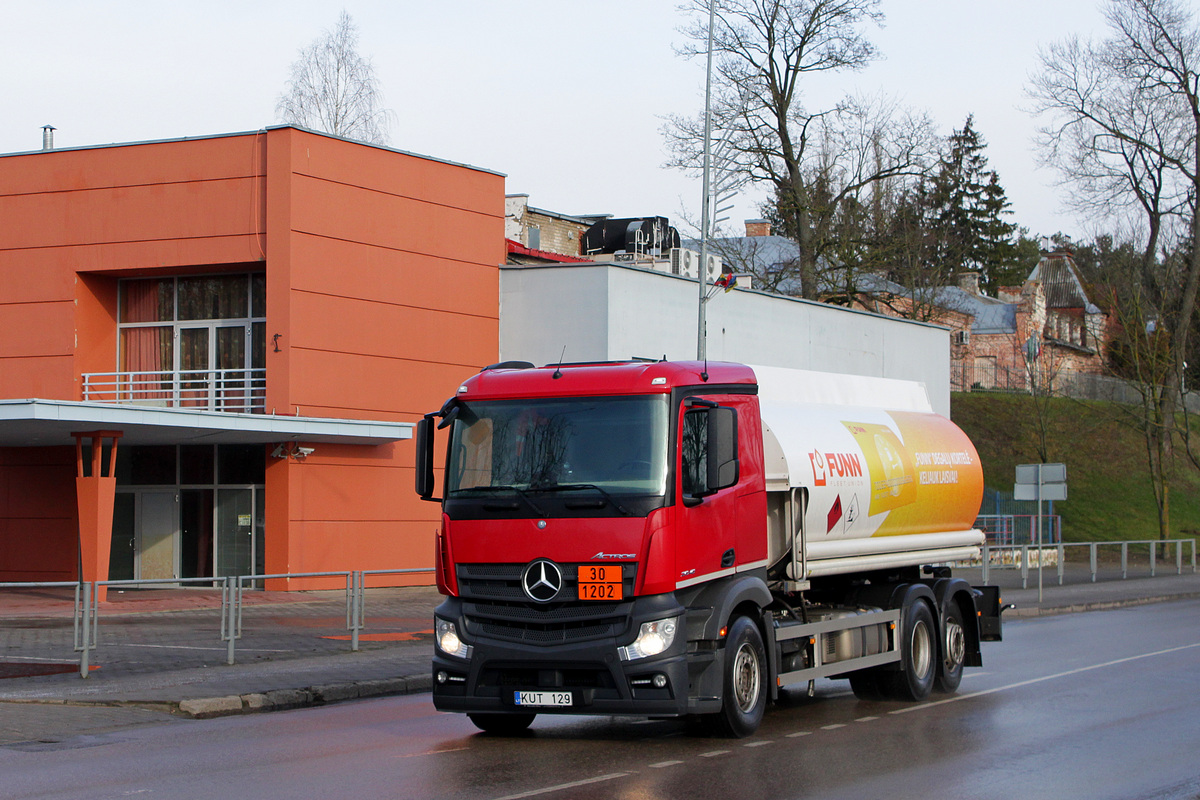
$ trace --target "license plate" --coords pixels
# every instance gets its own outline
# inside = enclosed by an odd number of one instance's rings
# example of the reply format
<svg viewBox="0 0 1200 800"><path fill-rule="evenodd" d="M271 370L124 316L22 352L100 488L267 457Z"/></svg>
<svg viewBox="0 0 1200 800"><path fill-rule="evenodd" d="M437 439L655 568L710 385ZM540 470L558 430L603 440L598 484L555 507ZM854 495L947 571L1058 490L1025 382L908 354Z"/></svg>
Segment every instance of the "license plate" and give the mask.
<svg viewBox="0 0 1200 800"><path fill-rule="evenodd" d="M571 706L573 701L571 692L547 692L515 691L514 696L514 703L519 706L534 707L554 707Z"/></svg>
<svg viewBox="0 0 1200 800"><path fill-rule="evenodd" d="M577 575L578 596L580 600L622 600L623 596L622 567L618 565L579 565Z"/></svg>

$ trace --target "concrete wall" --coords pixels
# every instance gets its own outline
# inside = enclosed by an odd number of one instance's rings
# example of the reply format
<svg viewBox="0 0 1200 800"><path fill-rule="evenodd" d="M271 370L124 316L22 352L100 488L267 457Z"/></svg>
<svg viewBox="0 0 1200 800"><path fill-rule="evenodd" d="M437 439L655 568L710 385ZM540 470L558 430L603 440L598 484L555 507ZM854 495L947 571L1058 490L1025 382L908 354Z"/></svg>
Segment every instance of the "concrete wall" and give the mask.
<svg viewBox="0 0 1200 800"><path fill-rule="evenodd" d="M637 268L609 264L595 265L505 267L501 272L500 358L526 360L538 364L553 362L643 358L695 359L696 347L698 288L693 280ZM949 416L950 342L947 328L759 292L736 290L717 294L707 305L707 354L709 359L924 381L936 411Z"/></svg>

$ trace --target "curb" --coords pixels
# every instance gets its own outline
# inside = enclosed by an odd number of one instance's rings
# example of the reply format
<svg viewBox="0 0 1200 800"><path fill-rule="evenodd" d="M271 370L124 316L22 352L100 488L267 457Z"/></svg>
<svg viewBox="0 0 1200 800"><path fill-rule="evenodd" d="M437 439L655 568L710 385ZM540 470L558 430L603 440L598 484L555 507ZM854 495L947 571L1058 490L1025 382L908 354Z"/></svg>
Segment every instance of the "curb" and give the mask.
<svg viewBox="0 0 1200 800"><path fill-rule="evenodd" d="M1165 596L1134 598L1106 601L1096 601L1066 606L1059 606L1042 608L1032 607L1025 608L1017 607L1004 612L1006 616L1022 618L1030 618L1070 613L1075 613L1106 610L1191 599L1200 599L1200 592L1192 592Z"/></svg>
<svg viewBox="0 0 1200 800"><path fill-rule="evenodd" d="M239 714L278 711L318 706L362 698L401 695L430 691L432 681L430 675L404 677L319 685L297 689L282 689L265 692L204 698L189 699L170 704L173 714L194 719L206 719Z"/></svg>

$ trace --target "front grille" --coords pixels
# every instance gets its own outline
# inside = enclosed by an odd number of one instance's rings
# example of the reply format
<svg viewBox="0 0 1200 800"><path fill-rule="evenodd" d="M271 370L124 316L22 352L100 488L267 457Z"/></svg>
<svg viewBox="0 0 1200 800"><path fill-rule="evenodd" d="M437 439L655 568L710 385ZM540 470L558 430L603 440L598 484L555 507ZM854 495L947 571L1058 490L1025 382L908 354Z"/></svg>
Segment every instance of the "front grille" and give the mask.
<svg viewBox="0 0 1200 800"><path fill-rule="evenodd" d="M616 637L629 631L632 603L566 603L540 608L525 604L476 602L463 604L463 616L470 633L508 641L547 646Z"/></svg>
<svg viewBox="0 0 1200 800"><path fill-rule="evenodd" d="M578 564L559 564L564 579L563 586L554 601L542 604L529 600L521 587L521 577L526 564L459 564L457 572L460 597L464 600L463 613L468 632L496 639L539 646L559 645L620 636L630 631L631 599L637 564L621 564L624 601L578 601L577 580Z"/></svg>
<svg viewBox="0 0 1200 800"><path fill-rule="evenodd" d="M521 587L521 577L528 564L460 564L456 567L460 597L465 600L490 600L531 602ZM578 601L578 563L557 564L562 573L563 586L553 603ZM621 563L622 573L623 594L627 598L632 596L637 572L637 563Z"/></svg>

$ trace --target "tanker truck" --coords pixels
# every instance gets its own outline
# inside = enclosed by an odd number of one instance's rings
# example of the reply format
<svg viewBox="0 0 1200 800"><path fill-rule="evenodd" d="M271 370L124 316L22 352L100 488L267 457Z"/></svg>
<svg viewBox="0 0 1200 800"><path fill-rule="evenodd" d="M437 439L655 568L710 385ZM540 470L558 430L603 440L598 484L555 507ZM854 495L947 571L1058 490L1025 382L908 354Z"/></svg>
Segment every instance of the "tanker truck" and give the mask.
<svg viewBox="0 0 1200 800"><path fill-rule="evenodd" d="M964 667L982 665L980 641L1000 639L1000 599L993 586L974 589L947 565L978 556L984 535L972 528L982 495L982 470L968 436L931 408L923 383L726 363L660 361L534 366L524 362L497 363L465 381L443 407L417 423L417 494L442 506L442 523L436 538L436 583L445 600L436 608L432 700L439 710L465 713L484 732L512 733L526 729L538 714L630 715L686 719L698 728L737 738L752 734L782 689L826 678L847 679L859 698L917 700L958 688ZM435 440L446 440L441 490L435 476Z"/></svg>

